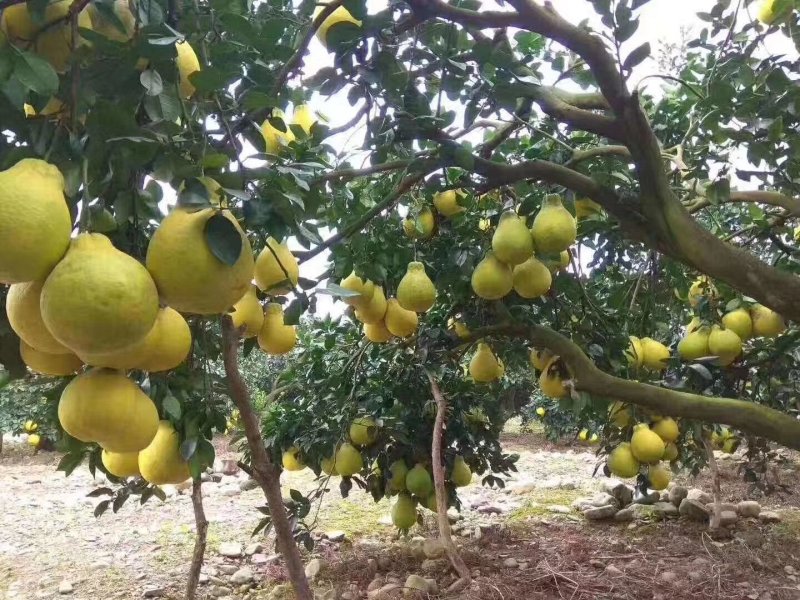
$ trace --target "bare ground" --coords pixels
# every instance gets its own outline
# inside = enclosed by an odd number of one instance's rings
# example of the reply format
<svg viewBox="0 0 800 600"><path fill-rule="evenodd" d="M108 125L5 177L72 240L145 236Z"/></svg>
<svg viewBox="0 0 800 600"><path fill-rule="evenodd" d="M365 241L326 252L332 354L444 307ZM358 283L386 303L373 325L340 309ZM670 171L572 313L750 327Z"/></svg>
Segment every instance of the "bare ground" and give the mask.
<svg viewBox="0 0 800 600"><path fill-rule="evenodd" d="M588 525L579 515L551 512L598 488L600 480L591 478L596 464L592 447L577 443L551 444L539 434L508 433L504 440L506 449L520 453L519 473L510 479L506 490L490 490L474 484L463 490L463 518L455 527L470 537L456 537L475 576L473 586L454 597L472 599L709 598L775 600L800 598L800 511L796 511L798 481L794 460L781 469L782 480L790 486L789 494L760 499L766 508L781 510L782 524L739 523L733 539L713 540L702 526L681 521L641 524L630 530L627 524ZM173 491L165 503L153 500L142 506L133 502L96 520L91 511L97 500L86 495L101 484L81 468L68 479L54 470L59 457L48 452L32 456L26 446L9 445L0 460L0 599L59 598L58 585L69 581L74 591L63 598L100 600L141 598L146 589L161 588L163 598L180 598L193 542L193 517L189 496ZM348 541L340 545L322 541L314 551L327 564L316 583L319 593L363 593L374 577L403 581L408 573L421 573L422 559L408 540L398 538L387 523L389 502L373 503L365 493L355 492L343 500L335 488L320 505L316 527L320 532L345 531ZM220 542L264 542L266 555L271 553L271 539L249 537L261 514L254 509L264 502L259 490L237 492L239 478L229 477L221 483L204 485L206 513L211 522L206 573L219 575L225 567L251 565L256 576L255 588L226 591L211 580L200 587L200 599L227 594L236 599L267 599L275 585L286 579L281 564L253 565L250 558L224 559L217 552ZM732 460L722 460L723 499L738 501L748 496ZM286 488L308 490L318 485L308 471L284 475ZM432 574L444 588L454 578L442 564ZM434 532L432 519L427 517L421 535ZM711 489L705 476L692 483ZM517 562L518 567L503 566L509 557Z"/></svg>

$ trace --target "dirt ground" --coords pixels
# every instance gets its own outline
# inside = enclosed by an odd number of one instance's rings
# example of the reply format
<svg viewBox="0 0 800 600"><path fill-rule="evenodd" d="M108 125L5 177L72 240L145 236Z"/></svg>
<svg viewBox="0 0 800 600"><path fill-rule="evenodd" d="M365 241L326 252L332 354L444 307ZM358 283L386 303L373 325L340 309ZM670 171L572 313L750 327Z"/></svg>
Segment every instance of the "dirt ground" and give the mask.
<svg viewBox="0 0 800 600"><path fill-rule="evenodd" d="M765 509L780 511L782 522L769 525L742 520L728 539L712 539L703 525L674 520L660 522L590 524L568 507L574 499L598 491L602 477L592 478L596 462L593 447L580 444L551 444L540 434L505 434L504 447L520 454L519 470L500 491L474 484L462 490L463 507L455 537L473 574L473 586L451 597L469 599L651 599L713 598L763 600L800 599L800 510L796 509L799 464L784 465L781 479L790 486L790 494L759 499ZM0 598L10 600L57 598L80 600L132 599L146 597L181 598L193 544L193 515L189 496L168 488L168 500L126 504L117 514L92 515L97 500L86 495L103 484L81 467L69 478L54 470L59 457L52 453L33 454L24 444L8 444L0 458ZM361 597L379 584L403 582L410 573L436 578L442 590L455 578L444 561L425 561L413 539L398 538L388 519L390 503L374 503L366 494L355 492L343 500L335 487L316 510L316 531L334 538L344 533L345 542L321 541L307 560L319 556L325 565L314 583L320 598ZM272 539L250 535L261 515L256 508L264 503L260 490L239 491L244 473L203 485L210 528L206 566L198 597L244 600L281 598L278 585L286 579L281 563L272 556ZM735 460L722 460L723 500L746 500L748 491L735 471ZM263 544L252 557L226 558L219 555L220 543ZM284 475L285 489L310 490L318 485L309 471ZM223 575L248 566L256 577L254 583L235 587ZM414 535L432 535L436 531L431 515ZM685 483L711 490L707 477Z"/></svg>

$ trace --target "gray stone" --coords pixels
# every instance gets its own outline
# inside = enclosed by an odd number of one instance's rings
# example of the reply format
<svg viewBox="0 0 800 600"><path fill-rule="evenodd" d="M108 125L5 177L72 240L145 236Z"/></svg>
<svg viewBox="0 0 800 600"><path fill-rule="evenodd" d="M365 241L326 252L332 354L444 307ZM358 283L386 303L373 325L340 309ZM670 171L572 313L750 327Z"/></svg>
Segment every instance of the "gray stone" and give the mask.
<svg viewBox="0 0 800 600"><path fill-rule="evenodd" d="M664 583L672 584L676 583L678 579L678 575L674 572L670 571L665 571L660 574L658 580Z"/></svg>
<svg viewBox="0 0 800 600"><path fill-rule="evenodd" d="M234 564L222 564L218 566L219 572L225 575L231 575L237 571L239 567Z"/></svg>
<svg viewBox="0 0 800 600"><path fill-rule="evenodd" d="M624 573L618 568L612 564L606 566L604 572L608 575L614 577L622 576Z"/></svg>
<svg viewBox="0 0 800 600"><path fill-rule="evenodd" d="M418 597L427 596L429 589L427 581L419 575L411 574L406 579L404 585L404 596L409 597Z"/></svg>
<svg viewBox="0 0 800 600"><path fill-rule="evenodd" d="M219 554L225 557L236 558L241 556L242 552L241 544L236 542L222 542L219 547Z"/></svg>
<svg viewBox="0 0 800 600"><path fill-rule="evenodd" d="M62 595L66 595L74 593L74 588L71 582L67 581L62 581L58 587L58 593Z"/></svg>
<svg viewBox="0 0 800 600"><path fill-rule="evenodd" d="M210 576L208 574L202 573L201 573L198 578L198 583L201 584L205 584L209 583Z"/></svg>
<svg viewBox="0 0 800 600"><path fill-rule="evenodd" d="M208 593L211 597L218 598L232 594L232 589L230 587L219 585L215 585L210 587Z"/></svg>
<svg viewBox="0 0 800 600"><path fill-rule="evenodd" d="M280 584L275 586L271 591L268 597L268 600L289 600L294 598L294 593L292 585L287 583L288 584Z"/></svg>
<svg viewBox="0 0 800 600"><path fill-rule="evenodd" d="M677 517L679 513L678 508L673 503L660 501L652 505L653 510L664 518L669 517Z"/></svg>
<svg viewBox="0 0 800 600"><path fill-rule="evenodd" d="M428 586L428 593L432 595L437 595L439 592L439 588L437 580L433 578L426 578L425 580Z"/></svg>
<svg viewBox="0 0 800 600"><path fill-rule="evenodd" d="M713 497L708 493L698 488L693 488L688 490L686 497L691 500L696 500L704 504L708 504L713 502Z"/></svg>
<svg viewBox="0 0 800 600"><path fill-rule="evenodd" d="M444 559L426 559L421 563L420 568L421 572L430 575L440 574L446 571L449 563Z"/></svg>
<svg viewBox="0 0 800 600"><path fill-rule="evenodd" d="M756 501L748 500L744 500L737 503L736 510L740 517L745 518L757 518L761 511L761 505Z"/></svg>
<svg viewBox="0 0 800 600"><path fill-rule="evenodd" d="M648 505L652 505L660 500L660 492L653 490L646 494L642 494L637 490L634 495L633 500L634 504Z"/></svg>
<svg viewBox="0 0 800 600"><path fill-rule="evenodd" d="M618 511L617 505L610 504L604 506L587 509L583 513L586 518L590 520L603 520L612 518Z"/></svg>
<svg viewBox="0 0 800 600"><path fill-rule="evenodd" d="M735 511L724 510L720 512L720 526L728 526L733 525L737 522L739 517Z"/></svg>
<svg viewBox="0 0 800 600"><path fill-rule="evenodd" d="M452 507L447 510L447 517L451 524L453 524L463 519L462 515L454 508Z"/></svg>
<svg viewBox="0 0 800 600"><path fill-rule="evenodd" d="M325 537L329 540L333 542L343 542L346 538L346 532L339 530L333 530L335 531L326 532Z"/></svg>
<svg viewBox="0 0 800 600"><path fill-rule="evenodd" d="M376 577L368 584L367 588L367 592L371 592L381 588L385 583L384 577Z"/></svg>
<svg viewBox="0 0 800 600"><path fill-rule="evenodd" d="M320 572L324 566L324 562L320 558L315 558L308 562L305 568L305 575L309 580L313 581Z"/></svg>
<svg viewBox="0 0 800 600"><path fill-rule="evenodd" d="M264 548L263 544L258 542L254 542L249 544L245 547L244 554L248 556L251 556L256 554L262 552Z"/></svg>
<svg viewBox="0 0 800 600"><path fill-rule="evenodd" d="M634 503L629 507L632 511L634 519L637 520L648 520L653 518L656 514L655 508L651 505Z"/></svg>
<svg viewBox="0 0 800 600"><path fill-rule="evenodd" d="M633 520L635 515L633 508L629 507L617 511L613 519L617 522L629 522Z"/></svg>
<svg viewBox="0 0 800 600"><path fill-rule="evenodd" d="M616 499L620 507L624 507L631 503L633 498L633 488L627 484L615 479L607 479L602 482L602 489Z"/></svg>
<svg viewBox="0 0 800 600"><path fill-rule="evenodd" d="M560 514L570 514L571 511L569 507L561 505L549 505L545 508L550 512Z"/></svg>
<svg viewBox="0 0 800 600"><path fill-rule="evenodd" d="M518 562L515 558L511 557L507 558L503 561L503 567L508 568L518 568Z"/></svg>
<svg viewBox="0 0 800 600"><path fill-rule="evenodd" d="M720 508L720 512L724 511L737 512L737 505L729 502L720 502L719 506ZM715 504L712 502L705 505L711 515L713 514Z"/></svg>
<svg viewBox="0 0 800 600"><path fill-rule="evenodd" d="M760 522L765 523L776 523L781 522L782 519L779 513L772 511L761 511L758 518Z"/></svg>
<svg viewBox="0 0 800 600"><path fill-rule="evenodd" d="M709 514L704 503L696 499L691 499L687 497L681 503L679 509L679 514L693 520L703 522L708 521Z"/></svg>
<svg viewBox="0 0 800 600"><path fill-rule="evenodd" d="M677 507L679 507L682 500L688 496L688 490L685 486L675 485L669 491L669 501L673 503Z"/></svg>
<svg viewBox="0 0 800 600"><path fill-rule="evenodd" d="M499 515L505 512L502 508L496 505L490 505L486 504L477 508L477 512L481 514L495 514Z"/></svg>
<svg viewBox="0 0 800 600"><path fill-rule="evenodd" d="M273 554L268 556L261 553L257 553L251 556L251 563L258 565L263 565L275 563L279 561L282 555L278 554Z"/></svg>
<svg viewBox="0 0 800 600"><path fill-rule="evenodd" d="M260 487L258 483L255 479L249 478L244 480L243 480L238 483L240 491L244 492L256 489Z"/></svg>
<svg viewBox="0 0 800 600"><path fill-rule="evenodd" d="M399 584L393 583L389 583L374 591L368 592L367 597L370 600L393 600L402 596L402 589Z"/></svg>
<svg viewBox="0 0 800 600"><path fill-rule="evenodd" d="M444 545L440 539L436 538L428 538L423 543L422 549L425 557L429 559L435 559L443 557L446 552Z"/></svg>
<svg viewBox="0 0 800 600"><path fill-rule="evenodd" d="M254 578L253 571L248 567L243 567L236 571L231 577L231 582L236 585L243 585L248 584L252 582Z"/></svg>
<svg viewBox="0 0 800 600"><path fill-rule="evenodd" d="M787 575L792 576L798 575L797 574L797 570L791 565L785 565L784 567L784 571Z"/></svg>
<svg viewBox="0 0 800 600"><path fill-rule="evenodd" d="M164 587L156 586L146 588L143 592L143 598L155 598L160 597L164 595L166 591Z"/></svg>

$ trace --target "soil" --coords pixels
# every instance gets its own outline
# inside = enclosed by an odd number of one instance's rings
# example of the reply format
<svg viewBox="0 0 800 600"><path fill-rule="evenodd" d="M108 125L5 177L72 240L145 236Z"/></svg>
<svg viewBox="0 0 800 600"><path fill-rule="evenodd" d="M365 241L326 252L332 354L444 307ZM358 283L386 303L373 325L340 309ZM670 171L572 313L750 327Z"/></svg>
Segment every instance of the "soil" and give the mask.
<svg viewBox="0 0 800 600"><path fill-rule="evenodd" d="M800 599L800 510L796 509L799 463L792 455L781 468L781 481L789 486L787 494L758 498L765 509L779 510L783 522L768 526L755 521L741 522L726 540L710 536L705 526L678 520L642 524L588 523L576 512L563 511L574 499L597 491L603 474L593 477L596 464L593 447L579 443L551 443L540 432L524 433L505 433L504 447L520 455L519 468L503 489L490 489L477 482L462 490L462 510L456 539L473 574L473 585L450 598L478 599L713 598L763 600ZM167 501L131 502L96 519L92 510L99 500L86 495L106 483L79 467L68 479L55 469L60 457L54 453L33 453L24 443L7 443L0 459L0 592L2 600L61 598L80 600L139 599L147 592L161 598L180 598L192 551L194 527L190 497L167 485ZM389 502L373 503L368 495L355 491L343 500L335 485L313 511L315 531L335 537L334 531L347 535L342 544L320 539L312 555L324 559L324 568L314 583L320 597L335 598L344 593L361 598L372 580L402 583L408 574L424 572L418 542L399 537L388 523ZM203 486L206 513L211 523L205 573L214 578L200 585L198 598L267 599L285 578L280 561L272 562L272 537L250 536L262 515L256 509L264 503L260 490L238 491L242 473ZM720 460L723 499L737 501L749 497L749 487L742 483L734 458ZM220 557L218 550L222 542L263 543L267 565L246 557L234 559ZM238 588L223 580L221 571L249 565L256 576L255 586ZM306 492L320 486L309 471L283 474L286 494L291 487ZM442 590L455 579L447 565L427 563ZM411 535L435 535L434 517L429 513ZM710 483L706 476L681 482L710 491ZM223 443L217 447L223 457L236 457ZM73 592L60 594L59 587L68 584Z"/></svg>

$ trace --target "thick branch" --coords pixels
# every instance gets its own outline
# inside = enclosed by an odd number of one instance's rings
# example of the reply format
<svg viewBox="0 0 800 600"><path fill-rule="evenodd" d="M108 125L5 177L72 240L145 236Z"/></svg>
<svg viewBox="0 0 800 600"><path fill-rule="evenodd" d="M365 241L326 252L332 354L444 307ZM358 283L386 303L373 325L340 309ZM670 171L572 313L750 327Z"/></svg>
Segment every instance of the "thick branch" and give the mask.
<svg viewBox="0 0 800 600"><path fill-rule="evenodd" d="M230 316L224 315L221 322L223 343L223 361L231 397L239 411L251 455L252 475L264 492L278 543L278 549L283 555L296 596L300 600L313 600L313 595L306 577L301 557L293 538L292 530L284 507L279 480L280 473L270 459L260 432L259 420L254 411L246 384L240 373L238 365L238 336Z"/></svg>
<svg viewBox="0 0 800 600"><path fill-rule="evenodd" d="M604 156L618 156L630 158L630 151L625 145L607 145L605 146L598 146L582 150L576 150L571 158L564 165L568 167L573 167L580 163L595 157Z"/></svg>
<svg viewBox="0 0 800 600"><path fill-rule="evenodd" d="M757 191L731 191L728 197L720 201L720 203L753 203L764 204L784 208L789 212L789 216L797 217L800 216L800 199L785 195L779 192L769 191ZM707 197L702 197L687 206L688 212L692 214L713 204Z"/></svg>
<svg viewBox="0 0 800 600"><path fill-rule="evenodd" d="M471 339L495 334L527 339L535 346L547 348L564 359L573 378L576 390L641 406L652 410L656 413L713 423L725 424L739 430L770 439L793 449L800 449L800 421L787 414L766 406L738 399L706 396L659 387L645 383L623 379L606 373L597 368L580 347L556 331L539 325L510 324L484 328L473 332Z"/></svg>
<svg viewBox="0 0 800 600"><path fill-rule="evenodd" d="M556 93L550 88L542 86L526 86L526 94L532 98L546 114L568 125L572 128L590 132L614 140L624 140L624 132L615 119L602 114L589 111L575 106L565 101L560 94Z"/></svg>

